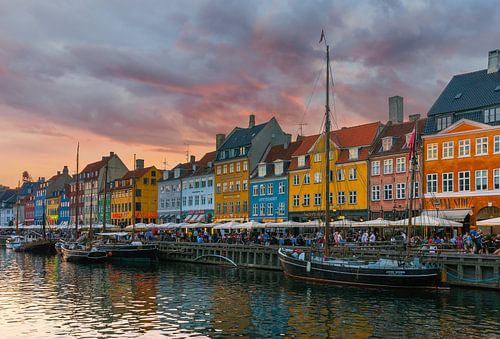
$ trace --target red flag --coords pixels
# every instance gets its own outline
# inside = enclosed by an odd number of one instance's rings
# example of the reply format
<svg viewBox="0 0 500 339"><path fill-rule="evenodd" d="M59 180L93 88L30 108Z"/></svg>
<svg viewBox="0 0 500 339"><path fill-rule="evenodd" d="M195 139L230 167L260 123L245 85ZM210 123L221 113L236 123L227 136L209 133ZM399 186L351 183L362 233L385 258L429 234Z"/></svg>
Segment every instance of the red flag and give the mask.
<svg viewBox="0 0 500 339"><path fill-rule="evenodd" d="M415 150L415 146L416 128L416 122L412 131L410 138L408 142L408 150L409 148L408 160L411 160L413 156Z"/></svg>

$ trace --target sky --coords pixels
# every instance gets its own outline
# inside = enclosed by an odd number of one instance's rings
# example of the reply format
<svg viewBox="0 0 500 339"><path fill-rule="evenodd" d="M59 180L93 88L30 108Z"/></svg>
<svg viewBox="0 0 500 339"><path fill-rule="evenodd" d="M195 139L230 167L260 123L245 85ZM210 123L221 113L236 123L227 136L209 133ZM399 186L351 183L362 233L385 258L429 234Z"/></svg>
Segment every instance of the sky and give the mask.
<svg viewBox="0 0 500 339"><path fill-rule="evenodd" d="M487 68L487 51L500 48L500 31L497 26L500 8L495 1L301 1L202 1L53 0L49 1L0 0L0 160L0 184L15 186L25 169L34 177L49 177L68 164L71 174L76 171L76 146L80 142L80 166L96 161L113 150L131 169L134 155L145 160L146 165L170 168L186 160L186 153L199 157L215 148L215 133L229 133L235 126L247 127L249 114L255 114L257 123L265 122L274 116L286 132L296 136L302 122L304 135L319 133L324 109L325 47L317 42L323 28L330 46L335 87L334 128L376 121L387 122L388 96L399 95L404 97L405 115L419 113L424 116L453 75Z"/></svg>

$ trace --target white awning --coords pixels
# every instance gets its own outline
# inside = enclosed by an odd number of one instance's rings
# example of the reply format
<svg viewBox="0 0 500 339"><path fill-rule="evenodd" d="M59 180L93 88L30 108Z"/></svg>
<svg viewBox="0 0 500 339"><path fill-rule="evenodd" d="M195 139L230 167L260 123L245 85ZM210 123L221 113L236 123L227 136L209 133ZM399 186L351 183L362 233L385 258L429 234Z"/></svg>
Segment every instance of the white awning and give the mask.
<svg viewBox="0 0 500 339"><path fill-rule="evenodd" d="M422 213L423 216L428 216L436 218L437 217L438 218L450 220L461 222L463 222L465 218L467 215L472 213L471 209L460 209L434 210L430 209L432 210L423 210Z"/></svg>

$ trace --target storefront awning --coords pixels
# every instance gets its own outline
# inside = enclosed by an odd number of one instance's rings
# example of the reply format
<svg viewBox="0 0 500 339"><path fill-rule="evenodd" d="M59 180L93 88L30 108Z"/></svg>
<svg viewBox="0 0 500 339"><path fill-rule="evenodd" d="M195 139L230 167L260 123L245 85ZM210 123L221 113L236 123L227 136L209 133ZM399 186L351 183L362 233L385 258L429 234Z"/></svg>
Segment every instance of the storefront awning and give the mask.
<svg viewBox="0 0 500 339"><path fill-rule="evenodd" d="M198 215L195 221L197 222L201 222L203 220L204 222L205 218L204 214L199 214L201 215Z"/></svg>
<svg viewBox="0 0 500 339"><path fill-rule="evenodd" d="M434 217L461 222L465 221L464 220L467 215L472 213L471 209L449 209L445 210L424 210L422 211L422 215L427 216Z"/></svg>

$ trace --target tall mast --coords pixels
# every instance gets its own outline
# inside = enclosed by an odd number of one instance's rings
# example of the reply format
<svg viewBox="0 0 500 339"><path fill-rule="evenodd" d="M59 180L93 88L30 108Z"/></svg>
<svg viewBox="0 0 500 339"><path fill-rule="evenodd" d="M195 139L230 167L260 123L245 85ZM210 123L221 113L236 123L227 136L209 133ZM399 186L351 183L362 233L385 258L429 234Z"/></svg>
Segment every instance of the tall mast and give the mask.
<svg viewBox="0 0 500 339"><path fill-rule="evenodd" d="M329 95L329 85L330 79L329 72L330 68L329 63L329 45L326 45L326 59L327 63L326 74L326 95L325 118L325 176L326 180L325 197L325 208L326 206L325 215L325 256L329 256L330 253L329 249L330 229L330 203L329 199L330 191L330 137L330 118Z"/></svg>
<svg viewBox="0 0 500 339"><path fill-rule="evenodd" d="M415 172L417 165L416 147L417 139L417 135L418 119L415 122L415 134L413 144L413 151L412 156L410 161L411 165L411 172L410 189L409 194L410 192L409 203L408 223L407 236L407 242L409 245L409 241L411 238L412 219L413 215L413 205L415 193L414 194L415 184ZM409 246L407 246L408 250L409 252Z"/></svg>
<svg viewBox="0 0 500 339"><path fill-rule="evenodd" d="M89 238L92 239L93 235L92 221L93 215L93 181L91 181L90 197L90 217L89 222L90 220L89 229Z"/></svg>
<svg viewBox="0 0 500 339"><path fill-rule="evenodd" d="M17 206L16 211L16 234L19 234L19 224L18 219L19 221L19 195L20 181L18 181L17 193L16 202Z"/></svg>
<svg viewBox="0 0 500 339"><path fill-rule="evenodd" d="M79 141L77 147L76 167L76 211L75 224L75 242L78 238L78 228L79 208L80 199L79 194Z"/></svg>
<svg viewBox="0 0 500 339"><path fill-rule="evenodd" d="M132 241L134 240L135 232L135 228L136 218L135 220L136 208L135 204L136 198L136 154L134 154L134 168L133 172L132 193L132 220L133 230L132 237Z"/></svg>
<svg viewBox="0 0 500 339"><path fill-rule="evenodd" d="M105 170L104 187L104 192L103 211L103 223L102 232L105 232L106 230L106 220L107 214L106 216L107 202L107 184L108 168L109 158L108 161L107 160Z"/></svg>

